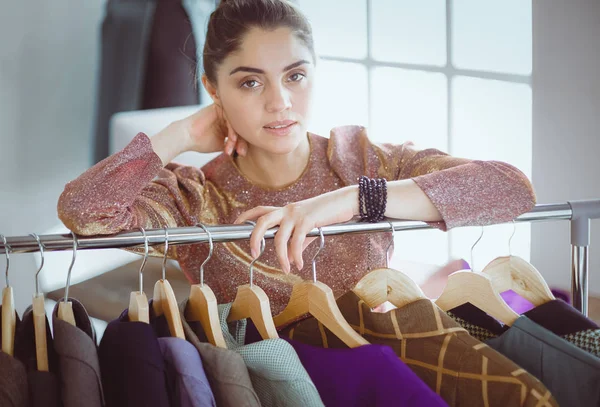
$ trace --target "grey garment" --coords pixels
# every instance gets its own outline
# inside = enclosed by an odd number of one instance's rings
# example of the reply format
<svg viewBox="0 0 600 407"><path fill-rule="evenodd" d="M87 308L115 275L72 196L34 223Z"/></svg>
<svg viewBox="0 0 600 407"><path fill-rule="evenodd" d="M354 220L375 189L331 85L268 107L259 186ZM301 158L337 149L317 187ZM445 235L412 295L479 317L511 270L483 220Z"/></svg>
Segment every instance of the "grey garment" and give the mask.
<svg viewBox="0 0 600 407"><path fill-rule="evenodd" d="M196 348L190 343L183 339L172 337L160 337L158 341L165 364L166 368L167 380L172 405L184 407L216 407L216 403L209 383L203 367L202 361Z"/></svg>
<svg viewBox="0 0 600 407"><path fill-rule="evenodd" d="M54 338L54 348L58 356L59 372L62 400L65 407L100 407L104 405L100 371L95 334L93 327L84 306L77 300L69 298L72 304L76 327L58 318L58 309L60 302L55 305L52 315Z"/></svg>
<svg viewBox="0 0 600 407"><path fill-rule="evenodd" d="M5 407L29 407L28 388L27 375L25 367L23 363L17 359L3 352L0 352L0 406Z"/></svg>
<svg viewBox="0 0 600 407"><path fill-rule="evenodd" d="M185 318L185 310L189 299L185 299L179 304L184 332L187 340L196 348L201 357L204 369L210 384L216 403L220 407L261 407L259 399L253 388L249 374L243 359L239 354L230 350L219 348L207 342L201 326L199 322L187 322Z"/></svg>
<svg viewBox="0 0 600 407"><path fill-rule="evenodd" d="M524 316L520 316L515 322L510 329L498 337L487 341L486 344L506 356L541 381L550 391L561 406L600 406L600 359L595 357L580 349Z"/></svg>
<svg viewBox="0 0 600 407"><path fill-rule="evenodd" d="M232 303L218 305L221 326L224 338L228 348L240 354L247 366L253 386L257 393L263 406L276 407L283 406L296 407L324 406L317 389L292 346L283 339L268 339L245 345L247 320L234 321L230 325L227 321Z"/></svg>

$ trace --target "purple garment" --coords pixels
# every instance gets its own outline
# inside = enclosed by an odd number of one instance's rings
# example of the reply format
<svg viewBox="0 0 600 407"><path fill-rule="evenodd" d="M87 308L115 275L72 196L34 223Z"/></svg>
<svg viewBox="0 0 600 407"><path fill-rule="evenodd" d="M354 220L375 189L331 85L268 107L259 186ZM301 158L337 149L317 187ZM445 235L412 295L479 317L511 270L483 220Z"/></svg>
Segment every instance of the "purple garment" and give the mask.
<svg viewBox="0 0 600 407"><path fill-rule="evenodd" d="M448 406L441 397L434 392L407 366L400 360L390 347L381 345L365 345L351 349L328 349L311 346L283 337L288 342L293 346L301 361L315 385L326 407L365 407L386 407L391 406L422 407Z"/></svg>
<svg viewBox="0 0 600 407"><path fill-rule="evenodd" d="M513 310L519 314L522 314L533 309L534 305L526 299L522 297L513 291L509 290L500 294L505 301ZM555 289L551 289L551 291L557 299L562 299L565 303L570 304L570 295L563 290Z"/></svg>
<svg viewBox="0 0 600 407"><path fill-rule="evenodd" d="M202 361L196 348L190 343L183 339L172 337L160 337L158 340L166 367L167 375L167 383L171 399L171 406L192 407L216 407L216 403L209 383L203 367Z"/></svg>

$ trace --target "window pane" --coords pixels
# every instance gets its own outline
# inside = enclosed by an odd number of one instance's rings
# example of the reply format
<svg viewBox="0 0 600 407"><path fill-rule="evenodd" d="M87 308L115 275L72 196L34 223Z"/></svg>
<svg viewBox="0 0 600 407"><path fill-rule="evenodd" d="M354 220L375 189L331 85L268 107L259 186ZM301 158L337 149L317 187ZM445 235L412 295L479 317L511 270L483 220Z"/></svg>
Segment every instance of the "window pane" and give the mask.
<svg viewBox="0 0 600 407"><path fill-rule="evenodd" d="M372 85L372 121L370 137L373 141L379 142L402 143L406 141L413 141L419 146L425 148L438 148L447 152L447 78L443 74L392 68L375 68L373 72Z"/></svg>
<svg viewBox="0 0 600 407"><path fill-rule="evenodd" d="M532 94L530 85L458 76L452 82L452 100L451 104L452 124L452 136L451 151L453 155L474 159L495 160L505 161L515 165L531 178L532 166Z"/></svg>
<svg viewBox="0 0 600 407"><path fill-rule="evenodd" d="M446 0L373 0L371 9L372 55L375 60L441 66L445 65L447 60L446 49Z"/></svg>
<svg viewBox="0 0 600 407"><path fill-rule="evenodd" d="M452 61L454 66L466 69L491 71L527 75L531 74L532 66L532 2L520 0L507 0L500 2L494 2L475 0L455 0L452 4Z"/></svg>
<svg viewBox="0 0 600 407"><path fill-rule="evenodd" d="M312 108L312 118L308 130L328 138L331 127L352 124L368 127L368 99L367 70L364 65L353 63L321 60L317 64L317 76Z"/></svg>
<svg viewBox="0 0 600 407"><path fill-rule="evenodd" d="M451 151L452 155L475 159L504 161L514 165L531 178L532 168L532 98L530 86L500 81L463 77L456 77L452 83L451 113L453 118ZM514 228L510 224L486 227L482 241L474 249L475 268L479 270L496 257L508 254L508 242ZM451 232L452 257L460 257L470 262L470 249L481 233L481 227L456 229ZM512 254L518 255L528 260L530 245L530 224L519 224L511 245Z"/></svg>
<svg viewBox="0 0 600 407"><path fill-rule="evenodd" d="M319 55L355 58L363 58L367 56L366 0L345 0L342 7L338 0L298 0L297 3L311 21L316 50Z"/></svg>

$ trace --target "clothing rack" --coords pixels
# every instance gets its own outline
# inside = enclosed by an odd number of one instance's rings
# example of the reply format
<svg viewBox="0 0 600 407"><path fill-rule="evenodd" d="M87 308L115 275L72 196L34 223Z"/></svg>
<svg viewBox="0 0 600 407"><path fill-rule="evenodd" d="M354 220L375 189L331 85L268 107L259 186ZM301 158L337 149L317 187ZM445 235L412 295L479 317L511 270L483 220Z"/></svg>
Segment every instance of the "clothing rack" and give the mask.
<svg viewBox="0 0 600 407"><path fill-rule="evenodd" d="M514 222L530 222L564 220L571 220L571 244L572 248L571 287L573 306L587 316L588 312L588 274L591 219L600 218L600 200L591 200L569 201L565 203L551 204L538 204L530 211L516 218ZM351 233L384 232L391 231L390 221L395 231L429 229L433 228L424 222L390 219L377 223L365 223L353 221L345 223L326 226L321 228L323 236ZM145 240L141 231L130 231L113 235L86 237L77 235L77 250L109 248L124 248L144 245ZM252 225L219 225L207 227L214 243L249 239L253 229ZM208 242L208 234L201 227L180 227L178 228L167 228L169 245L176 245ZM45 251L73 250L73 234L52 234L50 235L38 235ZM13 236L6 238L10 254L39 252L39 245L32 236ZM165 229L145 230L149 245L165 244ZM265 235L265 239L272 239L279 228L270 228ZM306 235L311 237L320 235L319 229L315 228ZM5 253L5 248L0 241L0 254Z"/></svg>

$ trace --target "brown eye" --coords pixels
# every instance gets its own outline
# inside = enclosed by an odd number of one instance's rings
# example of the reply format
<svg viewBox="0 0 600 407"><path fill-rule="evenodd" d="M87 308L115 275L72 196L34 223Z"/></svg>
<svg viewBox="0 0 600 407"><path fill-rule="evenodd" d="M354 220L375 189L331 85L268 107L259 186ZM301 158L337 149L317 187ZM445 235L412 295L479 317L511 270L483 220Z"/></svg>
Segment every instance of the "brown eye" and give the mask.
<svg viewBox="0 0 600 407"><path fill-rule="evenodd" d="M254 88L258 86L258 81L254 80L249 80L244 82L243 82L241 86L242 87L250 89Z"/></svg>
<svg viewBox="0 0 600 407"><path fill-rule="evenodd" d="M291 82L298 82L305 78L305 75L299 72L298 72L291 74L289 78Z"/></svg>

